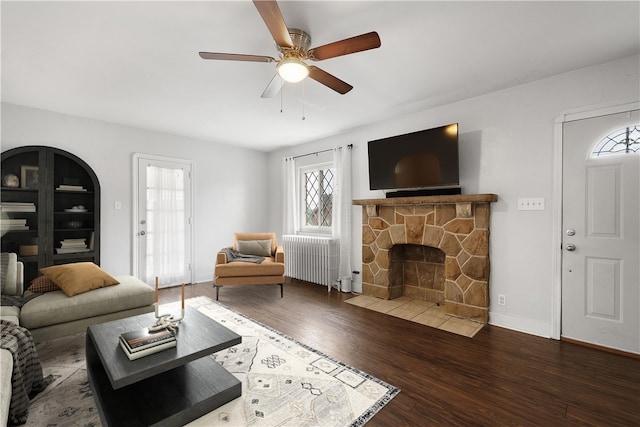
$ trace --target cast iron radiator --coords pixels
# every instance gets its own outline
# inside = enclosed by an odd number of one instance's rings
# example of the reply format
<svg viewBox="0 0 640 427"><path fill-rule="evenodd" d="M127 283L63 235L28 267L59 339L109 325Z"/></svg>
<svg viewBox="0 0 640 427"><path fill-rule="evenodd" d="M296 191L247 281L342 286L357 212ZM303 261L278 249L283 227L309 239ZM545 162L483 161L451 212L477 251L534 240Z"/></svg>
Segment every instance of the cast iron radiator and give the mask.
<svg viewBox="0 0 640 427"><path fill-rule="evenodd" d="M335 285L338 279L339 261L339 243L338 239L326 237L291 235L283 235L283 243L285 255L285 275L297 279L328 286L329 290Z"/></svg>

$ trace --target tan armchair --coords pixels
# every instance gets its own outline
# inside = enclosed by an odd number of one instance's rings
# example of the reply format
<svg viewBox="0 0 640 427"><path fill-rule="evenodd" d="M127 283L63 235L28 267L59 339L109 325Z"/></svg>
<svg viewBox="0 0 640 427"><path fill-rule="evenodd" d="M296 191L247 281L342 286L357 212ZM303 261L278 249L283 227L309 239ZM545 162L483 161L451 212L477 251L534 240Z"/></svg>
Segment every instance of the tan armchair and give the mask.
<svg viewBox="0 0 640 427"><path fill-rule="evenodd" d="M245 285L276 284L280 285L281 297L283 297L284 273L284 252L282 246L278 246L275 233L233 233L233 245L229 248L233 251L218 251L214 274L214 286L216 290L216 300L218 300L220 288L227 285ZM232 260L227 258L234 255L234 250L243 255L258 256L264 257L263 262L248 262L240 256Z"/></svg>

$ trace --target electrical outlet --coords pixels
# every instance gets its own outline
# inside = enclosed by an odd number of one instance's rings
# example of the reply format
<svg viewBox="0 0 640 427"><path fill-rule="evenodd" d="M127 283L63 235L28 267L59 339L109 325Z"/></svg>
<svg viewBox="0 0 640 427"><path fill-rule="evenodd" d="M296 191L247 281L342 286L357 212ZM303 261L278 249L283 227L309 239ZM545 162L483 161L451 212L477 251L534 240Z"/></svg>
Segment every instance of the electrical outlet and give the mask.
<svg viewBox="0 0 640 427"><path fill-rule="evenodd" d="M518 198L518 210L544 210L545 208L544 198Z"/></svg>
<svg viewBox="0 0 640 427"><path fill-rule="evenodd" d="M498 305L505 306L506 306L506 295L502 294L499 294L498 297Z"/></svg>

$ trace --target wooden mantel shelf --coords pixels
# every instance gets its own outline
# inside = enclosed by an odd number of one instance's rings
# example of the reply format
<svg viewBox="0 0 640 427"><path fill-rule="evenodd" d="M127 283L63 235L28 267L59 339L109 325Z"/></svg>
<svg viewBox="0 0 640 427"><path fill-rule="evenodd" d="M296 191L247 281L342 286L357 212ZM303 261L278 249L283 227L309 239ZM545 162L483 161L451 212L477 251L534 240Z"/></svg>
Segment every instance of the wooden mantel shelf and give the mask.
<svg viewBox="0 0 640 427"><path fill-rule="evenodd" d="M381 199L369 199L353 200L352 205L368 206L377 205L375 206L386 205L414 205L437 204L473 203L484 203L497 202L498 198L497 194L464 194L460 195L450 195L432 196L410 197L389 198Z"/></svg>

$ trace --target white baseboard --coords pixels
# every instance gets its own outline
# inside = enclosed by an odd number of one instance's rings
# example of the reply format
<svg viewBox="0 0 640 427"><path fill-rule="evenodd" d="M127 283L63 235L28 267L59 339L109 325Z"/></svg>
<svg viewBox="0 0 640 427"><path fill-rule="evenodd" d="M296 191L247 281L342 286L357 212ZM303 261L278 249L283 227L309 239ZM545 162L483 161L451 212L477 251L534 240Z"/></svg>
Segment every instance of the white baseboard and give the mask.
<svg viewBox="0 0 640 427"><path fill-rule="evenodd" d="M195 275L194 279L194 283L211 282L213 279L213 275L211 274L201 274L199 275Z"/></svg>
<svg viewBox="0 0 640 427"><path fill-rule="evenodd" d="M546 338L552 338L552 326L551 324L534 320L490 312L489 315L489 324L513 330Z"/></svg>

